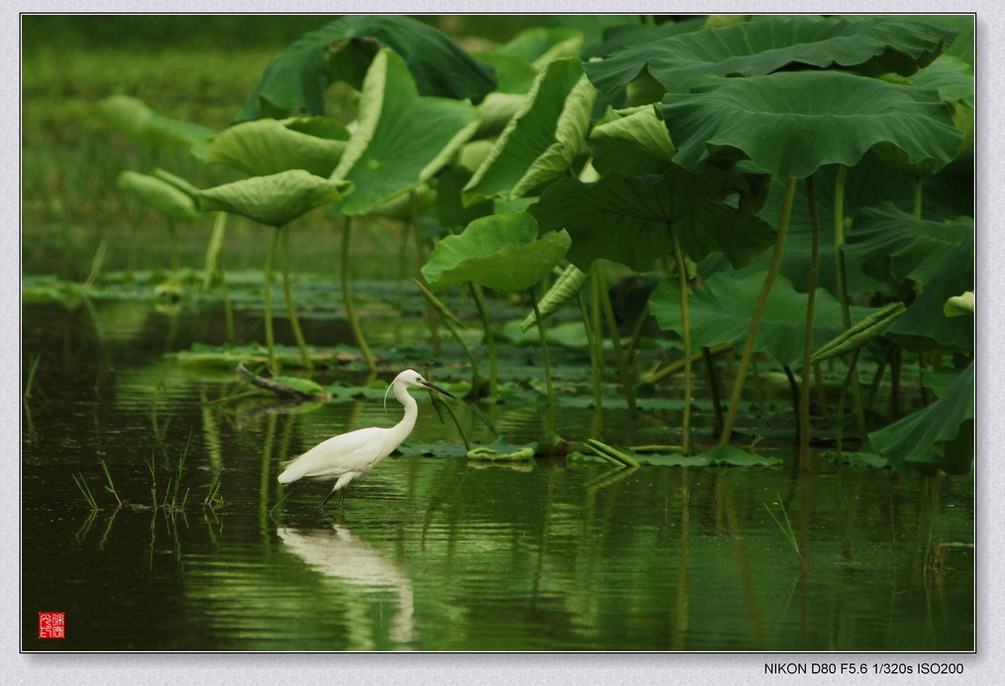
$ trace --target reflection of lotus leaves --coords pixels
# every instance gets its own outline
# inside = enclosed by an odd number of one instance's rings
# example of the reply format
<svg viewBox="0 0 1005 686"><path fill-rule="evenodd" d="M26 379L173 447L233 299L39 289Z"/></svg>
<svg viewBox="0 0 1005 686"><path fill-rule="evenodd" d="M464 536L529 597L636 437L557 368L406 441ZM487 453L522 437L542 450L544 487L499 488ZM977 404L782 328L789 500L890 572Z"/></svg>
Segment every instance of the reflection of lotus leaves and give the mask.
<svg viewBox="0 0 1005 686"><path fill-rule="evenodd" d="M413 638L413 590L410 580L392 561L366 541L352 533L350 529L341 524L333 524L331 529L307 529L279 528L276 533L288 549L325 576L367 591L393 590L397 594L399 610L392 620L389 638L396 643L403 644L411 642Z"/></svg>

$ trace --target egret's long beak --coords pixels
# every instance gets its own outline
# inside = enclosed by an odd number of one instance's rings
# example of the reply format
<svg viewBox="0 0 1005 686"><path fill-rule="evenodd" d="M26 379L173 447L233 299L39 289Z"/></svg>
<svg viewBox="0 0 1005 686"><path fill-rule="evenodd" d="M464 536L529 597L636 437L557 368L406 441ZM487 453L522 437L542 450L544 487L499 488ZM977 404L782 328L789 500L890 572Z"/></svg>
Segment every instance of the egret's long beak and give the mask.
<svg viewBox="0 0 1005 686"><path fill-rule="evenodd" d="M421 384L426 387L430 389L434 390L444 395L453 399L456 399L456 396L445 390L431 383L422 380Z"/></svg>

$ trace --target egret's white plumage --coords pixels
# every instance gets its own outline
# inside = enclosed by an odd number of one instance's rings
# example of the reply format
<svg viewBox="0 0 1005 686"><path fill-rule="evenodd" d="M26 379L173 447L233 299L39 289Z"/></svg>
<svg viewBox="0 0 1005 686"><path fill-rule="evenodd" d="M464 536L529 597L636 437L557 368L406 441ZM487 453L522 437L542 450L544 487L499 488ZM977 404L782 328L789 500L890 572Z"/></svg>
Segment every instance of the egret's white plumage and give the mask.
<svg viewBox="0 0 1005 686"><path fill-rule="evenodd" d="M424 380L420 374L410 369L398 374L389 387L397 399L404 407L404 416L395 426L388 428L368 427L331 437L289 462L285 469L278 477L279 483L290 483L303 478L333 478L337 479L330 493L321 503L322 508L335 493L345 488L349 483L369 470L398 447L413 430L418 412L416 400L408 394L408 387L424 387L433 389L453 398L449 393Z"/></svg>

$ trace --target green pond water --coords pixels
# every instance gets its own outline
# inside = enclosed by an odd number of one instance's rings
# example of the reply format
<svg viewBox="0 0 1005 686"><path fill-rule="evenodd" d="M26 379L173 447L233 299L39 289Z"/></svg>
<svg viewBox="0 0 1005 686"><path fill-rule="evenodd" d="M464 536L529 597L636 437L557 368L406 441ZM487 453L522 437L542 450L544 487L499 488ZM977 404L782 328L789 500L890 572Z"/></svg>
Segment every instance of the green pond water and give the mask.
<svg viewBox="0 0 1005 686"><path fill-rule="evenodd" d="M930 478L818 461L812 475L796 472L792 453L774 448L782 467L623 468L553 457L515 465L477 462L436 446L461 440L448 416L438 417L427 394L416 392L421 414L409 444L350 487L343 515L317 510L325 483L277 484L280 463L333 434L361 426L393 424L400 414L394 402L385 415L378 396L344 396L324 405L290 406L265 398L227 399L238 385L232 371L188 368L169 353L222 339L222 316L217 306L166 311L147 300L99 300L75 305L27 304L23 312L24 368L39 360L22 422L22 649L30 651L392 651L970 651L974 649L973 484L969 478ZM599 419L587 403L559 403L554 429L565 438L584 441L602 419L604 440L613 445L670 442L680 418L670 402L645 404L638 420L612 401ZM543 440L545 425L542 403L513 401L481 409L513 445ZM430 352L400 342L402 320L370 316L364 323L397 362L377 377L385 384L404 363L424 365ZM541 378L539 354L531 347L509 357L503 377ZM468 403L452 406L470 441L485 445L495 438ZM308 338L325 346L345 341L345 323L307 319ZM65 612L66 638L37 638L38 612ZM323 383L364 380L360 371L331 368L314 377ZM101 509L92 513L72 476L87 483ZM558 375L586 362L556 353ZM449 365L434 372L437 383L465 378ZM241 335L256 336L254 316L238 320ZM124 505L106 489L102 460ZM211 507L203 504L214 481L219 487ZM560 393L590 393L559 383ZM658 392L679 400L678 388Z"/></svg>

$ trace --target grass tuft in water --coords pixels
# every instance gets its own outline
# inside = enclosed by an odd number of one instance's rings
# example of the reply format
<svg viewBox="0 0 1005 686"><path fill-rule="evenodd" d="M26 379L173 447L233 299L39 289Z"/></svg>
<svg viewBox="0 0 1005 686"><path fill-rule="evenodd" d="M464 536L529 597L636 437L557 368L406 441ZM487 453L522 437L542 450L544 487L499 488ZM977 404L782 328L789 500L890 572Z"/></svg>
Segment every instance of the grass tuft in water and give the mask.
<svg viewBox="0 0 1005 686"><path fill-rule="evenodd" d="M767 503L763 503L765 508L791 545L799 559L801 566L805 566L806 562L805 558L799 546L798 540L783 502L780 496L776 494L782 514L784 519L784 523L776 516Z"/></svg>
<svg viewBox="0 0 1005 686"><path fill-rule="evenodd" d="M95 512L101 509L98 505L96 500L92 492L84 479L83 474L72 474L75 483L86 501L93 512Z"/></svg>
<svg viewBox="0 0 1005 686"><path fill-rule="evenodd" d="M104 473L107 482L105 487L115 498L117 502L117 506L120 507L124 504L116 490L107 465L103 459L99 459L99 463Z"/></svg>

